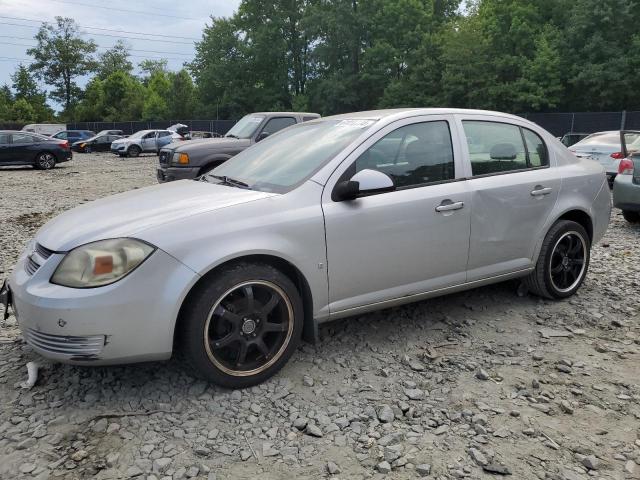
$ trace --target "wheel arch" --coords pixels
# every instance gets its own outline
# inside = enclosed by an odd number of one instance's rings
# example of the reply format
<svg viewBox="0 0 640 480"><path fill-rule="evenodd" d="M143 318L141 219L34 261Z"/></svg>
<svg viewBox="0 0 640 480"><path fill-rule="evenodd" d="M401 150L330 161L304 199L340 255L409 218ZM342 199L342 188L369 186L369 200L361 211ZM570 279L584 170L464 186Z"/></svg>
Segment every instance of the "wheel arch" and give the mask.
<svg viewBox="0 0 640 480"><path fill-rule="evenodd" d="M590 243L593 243L594 227L593 220L588 212L581 209L572 209L565 212L556 219L552 224L552 225L561 220L568 220L573 221L579 224L584 227L588 234Z"/></svg>
<svg viewBox="0 0 640 480"><path fill-rule="evenodd" d="M38 150L36 154L34 155L33 160L34 164L39 156L44 153L48 153L52 155L57 163L58 159L58 155L53 151L46 149L40 149L42 150Z"/></svg>
<svg viewBox="0 0 640 480"><path fill-rule="evenodd" d="M300 270L290 262L281 257L269 254L247 254L228 259L212 268L204 274L192 285L182 301L176 320L173 331L174 345L174 349L181 330L180 327L183 317L185 308L188 303L201 287L211 281L220 270L233 264L242 262L251 263L262 263L267 264L277 269L289 278L294 284L298 290L302 298L304 313L304 318L303 339L311 343L316 343L317 339L317 323L314 318L313 313L313 301L311 289L307 280Z"/></svg>

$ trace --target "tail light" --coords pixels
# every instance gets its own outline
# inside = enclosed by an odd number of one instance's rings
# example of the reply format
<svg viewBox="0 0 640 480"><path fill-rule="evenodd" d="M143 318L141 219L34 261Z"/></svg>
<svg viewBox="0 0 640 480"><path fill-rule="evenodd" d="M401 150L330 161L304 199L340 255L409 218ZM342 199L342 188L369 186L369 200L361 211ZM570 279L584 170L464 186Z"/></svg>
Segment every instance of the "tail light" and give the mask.
<svg viewBox="0 0 640 480"><path fill-rule="evenodd" d="M611 158L618 160L618 159L622 159L624 158L624 154L621 152L615 152L610 155Z"/></svg>
<svg viewBox="0 0 640 480"><path fill-rule="evenodd" d="M632 175L634 170L634 163L630 158L626 158L622 160L621 161L618 168L618 174L623 175Z"/></svg>
<svg viewBox="0 0 640 480"><path fill-rule="evenodd" d="M61 147L66 150L66 149L70 149L70 145L68 141L62 141L60 144Z"/></svg>

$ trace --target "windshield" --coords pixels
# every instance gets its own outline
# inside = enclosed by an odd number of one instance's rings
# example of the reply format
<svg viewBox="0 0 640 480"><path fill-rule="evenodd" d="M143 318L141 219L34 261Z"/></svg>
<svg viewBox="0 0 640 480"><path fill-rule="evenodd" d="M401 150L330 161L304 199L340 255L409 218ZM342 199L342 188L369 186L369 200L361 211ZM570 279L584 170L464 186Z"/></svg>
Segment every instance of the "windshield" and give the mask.
<svg viewBox="0 0 640 480"><path fill-rule="evenodd" d="M251 137L262 121L265 117L261 115L250 114L245 116L236 123L229 131L225 136L228 137L244 138L245 139Z"/></svg>
<svg viewBox="0 0 640 480"><path fill-rule="evenodd" d="M367 119L341 120L336 119L302 123L283 130L245 150L216 168L205 178L209 181L215 181L215 177L224 177L247 184L251 189L269 192L286 193L307 179L346 147L376 121Z"/></svg>

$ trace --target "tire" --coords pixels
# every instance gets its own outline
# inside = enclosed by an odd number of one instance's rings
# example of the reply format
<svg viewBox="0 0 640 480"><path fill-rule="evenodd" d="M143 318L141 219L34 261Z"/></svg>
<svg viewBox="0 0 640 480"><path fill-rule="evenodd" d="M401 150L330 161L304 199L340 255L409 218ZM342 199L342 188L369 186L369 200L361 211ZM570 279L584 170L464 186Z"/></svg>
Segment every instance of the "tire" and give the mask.
<svg viewBox="0 0 640 480"><path fill-rule="evenodd" d="M625 220L630 223L640 223L640 212L630 211L622 211L622 214Z"/></svg>
<svg viewBox="0 0 640 480"><path fill-rule="evenodd" d="M41 170L46 170L54 168L56 164L56 157L52 153L48 152L41 152L36 156L35 163L35 168Z"/></svg>
<svg viewBox="0 0 640 480"><path fill-rule="evenodd" d="M539 296L551 299L559 299L566 298L574 294L581 286L587 273L590 259L590 238L582 225L568 220L560 220L553 225L544 239L535 269L526 277L523 282L529 291Z"/></svg>
<svg viewBox="0 0 640 480"><path fill-rule="evenodd" d="M188 364L198 376L226 388L245 388L259 384L277 373L286 363L300 343L304 322L304 312L301 297L292 281L280 271L267 264L241 262L224 268L215 274L214 280L199 287L191 294L178 326L179 347Z"/></svg>
<svg viewBox="0 0 640 480"><path fill-rule="evenodd" d="M127 155L130 157L137 157L140 155L141 151L140 147L136 146L137 145L133 145L129 147L127 151Z"/></svg>

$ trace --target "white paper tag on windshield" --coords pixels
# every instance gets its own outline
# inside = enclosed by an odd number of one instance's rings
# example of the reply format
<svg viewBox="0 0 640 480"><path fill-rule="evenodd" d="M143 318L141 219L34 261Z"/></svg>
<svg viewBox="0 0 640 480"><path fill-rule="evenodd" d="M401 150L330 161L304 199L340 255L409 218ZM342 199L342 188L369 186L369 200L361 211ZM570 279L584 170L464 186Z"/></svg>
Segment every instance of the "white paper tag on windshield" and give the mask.
<svg viewBox="0 0 640 480"><path fill-rule="evenodd" d="M249 122L254 123L260 123L262 120L262 118L260 117L250 117Z"/></svg>
<svg viewBox="0 0 640 480"><path fill-rule="evenodd" d="M362 119L347 119L339 122L336 126L339 127L343 127L362 128L367 127L374 123L374 120Z"/></svg>

